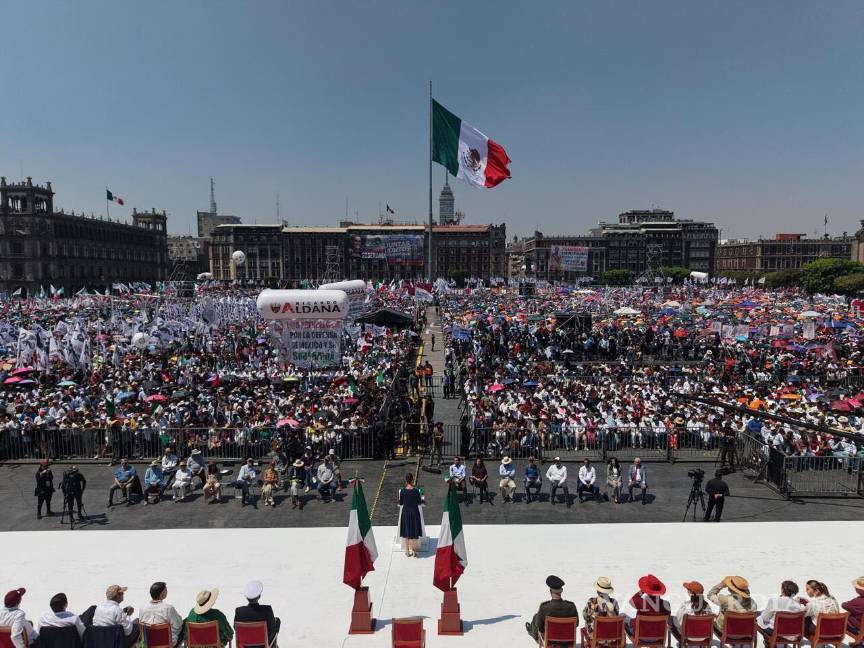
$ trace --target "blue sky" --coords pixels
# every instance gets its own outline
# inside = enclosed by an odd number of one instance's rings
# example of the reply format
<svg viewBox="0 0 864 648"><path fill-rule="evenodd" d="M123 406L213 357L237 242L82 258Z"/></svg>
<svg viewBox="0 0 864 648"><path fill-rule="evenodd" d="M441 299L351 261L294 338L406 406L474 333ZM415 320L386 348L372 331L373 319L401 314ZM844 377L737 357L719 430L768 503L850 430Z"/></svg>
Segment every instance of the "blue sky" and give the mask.
<svg viewBox="0 0 864 648"><path fill-rule="evenodd" d="M436 99L503 145L511 156L513 179L492 190L474 189L453 180L457 208L467 212L469 222L507 222L508 234L580 232L627 209L657 206L672 209L681 217L716 221L726 236L769 235L776 231L820 232L826 212L832 232L855 231L863 217L864 157L864 2L418 2L249 1L47 2L36 0L4 5L4 28L0 43L0 175L53 181L59 206L103 214L105 184L127 200L127 209L112 209L112 215L153 207L169 211L171 232L190 232L196 209L208 208L210 176L216 178L219 209L259 223L274 221L277 192L283 217L293 224L336 224L348 209L366 221L377 219L379 202L395 207L398 219L423 221L427 216L428 80L433 79ZM444 169L434 168L436 210Z"/></svg>

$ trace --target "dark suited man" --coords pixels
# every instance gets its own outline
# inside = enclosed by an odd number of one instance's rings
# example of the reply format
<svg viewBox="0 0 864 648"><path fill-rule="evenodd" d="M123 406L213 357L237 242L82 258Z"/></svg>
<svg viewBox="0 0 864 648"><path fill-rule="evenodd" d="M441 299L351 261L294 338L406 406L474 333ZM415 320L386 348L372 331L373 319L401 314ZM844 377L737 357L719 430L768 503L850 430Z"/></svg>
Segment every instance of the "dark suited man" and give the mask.
<svg viewBox="0 0 864 648"><path fill-rule="evenodd" d="M267 622L268 639L270 647L275 647L277 637L281 623L280 619L275 617L271 606L258 603L263 591L263 584L259 581L250 581L244 588L243 594L248 601L247 605L236 608L235 612L234 623L243 622L256 622L263 621Z"/></svg>
<svg viewBox="0 0 864 648"><path fill-rule="evenodd" d="M82 520L82 501L83 493L86 488L86 480L83 475L79 472L77 466L73 465L69 470L64 473L61 485L61 489L64 495L64 509L67 510L70 517L70 523L73 519L73 503L77 505L78 520Z"/></svg>
<svg viewBox="0 0 864 648"><path fill-rule="evenodd" d="M704 519L707 523L710 519L713 510L715 513L714 521L719 522L721 518L724 505L725 497L729 495L730 491L728 486L722 478L723 472L719 470L716 473L714 478L707 482L705 486L705 491L708 496L708 501Z"/></svg>
<svg viewBox="0 0 864 648"><path fill-rule="evenodd" d="M720 437L720 466L724 467L728 464L731 470L735 471L736 451L736 437L735 432L727 423L722 429Z"/></svg>
<svg viewBox="0 0 864 648"><path fill-rule="evenodd" d="M550 590L550 600L541 603L537 612L530 623L525 624L526 629L535 641L538 641L545 630L545 617L574 617L578 620L578 609L573 602L561 599L564 583L560 578L551 574L545 581Z"/></svg>

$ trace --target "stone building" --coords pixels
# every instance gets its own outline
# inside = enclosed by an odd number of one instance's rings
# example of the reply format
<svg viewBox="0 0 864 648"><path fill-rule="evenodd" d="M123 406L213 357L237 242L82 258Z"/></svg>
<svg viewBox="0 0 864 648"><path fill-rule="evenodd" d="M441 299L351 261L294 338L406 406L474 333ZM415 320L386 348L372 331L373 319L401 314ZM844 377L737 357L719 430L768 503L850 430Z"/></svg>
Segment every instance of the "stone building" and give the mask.
<svg viewBox="0 0 864 648"><path fill-rule="evenodd" d="M718 245L717 272L732 271L771 272L782 270L799 269L805 264L821 258L855 259L854 255L858 252L855 248L855 238L844 235L839 237L806 238L804 234L796 233L777 233L773 239L759 239L755 240L737 239L727 240Z"/></svg>
<svg viewBox="0 0 864 648"><path fill-rule="evenodd" d="M101 289L115 282L151 282L166 280L168 265L166 212L132 212L132 225L54 209L54 194L50 181L43 185L33 184L31 177L20 183L7 183L4 176L0 180L0 292L13 292L21 287L23 295L32 295L52 285L70 295L82 288Z"/></svg>
<svg viewBox="0 0 864 648"><path fill-rule="evenodd" d="M227 224L239 224L242 222L240 217L232 215L222 214L218 214L214 212L196 211L197 225L197 232L198 238L208 240L212 237L214 229L220 225Z"/></svg>

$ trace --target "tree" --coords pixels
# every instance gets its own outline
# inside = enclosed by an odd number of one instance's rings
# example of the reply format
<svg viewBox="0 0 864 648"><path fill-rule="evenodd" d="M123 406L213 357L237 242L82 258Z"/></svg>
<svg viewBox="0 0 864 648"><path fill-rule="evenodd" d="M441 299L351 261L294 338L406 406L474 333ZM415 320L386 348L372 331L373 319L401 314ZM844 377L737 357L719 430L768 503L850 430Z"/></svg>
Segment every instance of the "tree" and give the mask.
<svg viewBox="0 0 864 648"><path fill-rule="evenodd" d="M628 285L632 283L632 274L630 270L624 269L615 269L605 271L600 277L600 283L605 285L620 286Z"/></svg>
<svg viewBox="0 0 864 648"><path fill-rule="evenodd" d="M802 278L802 271L799 269L792 269L788 270L783 270L769 273L765 275L766 280L763 288L772 289L800 286Z"/></svg>
<svg viewBox="0 0 864 648"><path fill-rule="evenodd" d="M845 259L827 258L817 260L802 266L801 284L809 293L827 293L834 290L834 283L837 278L851 274L864 273L864 266L857 262Z"/></svg>
<svg viewBox="0 0 864 648"><path fill-rule="evenodd" d="M857 294L864 291L864 272L860 272L842 276L835 279L834 284L834 290L839 293L843 294L852 295Z"/></svg>
<svg viewBox="0 0 864 648"><path fill-rule="evenodd" d="M689 278L691 272L688 268L676 266L664 266L659 269L660 276L672 277L674 283L682 283L685 279Z"/></svg>

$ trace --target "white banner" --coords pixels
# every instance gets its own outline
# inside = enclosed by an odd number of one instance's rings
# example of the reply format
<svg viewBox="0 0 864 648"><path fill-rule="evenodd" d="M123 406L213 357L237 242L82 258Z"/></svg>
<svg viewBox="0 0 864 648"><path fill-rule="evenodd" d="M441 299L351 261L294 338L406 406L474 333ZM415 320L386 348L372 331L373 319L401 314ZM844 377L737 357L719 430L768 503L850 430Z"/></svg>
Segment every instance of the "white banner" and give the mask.
<svg viewBox="0 0 864 648"><path fill-rule="evenodd" d="M341 344L342 322L338 320L281 320L271 322L270 330L284 361L301 368L309 368L313 369L339 366L341 359Z"/></svg>

